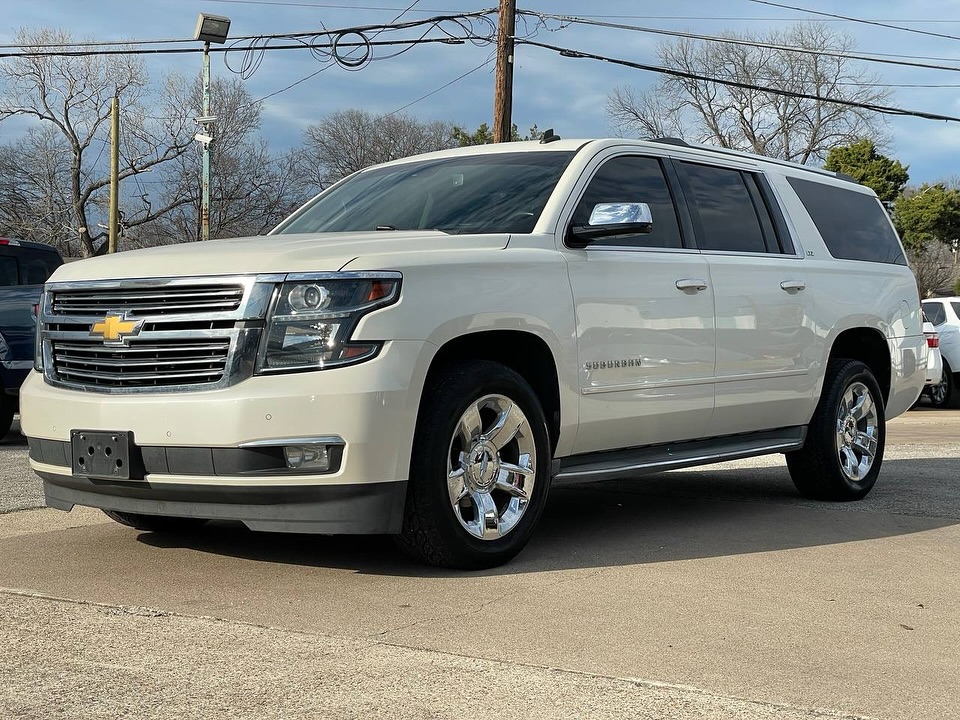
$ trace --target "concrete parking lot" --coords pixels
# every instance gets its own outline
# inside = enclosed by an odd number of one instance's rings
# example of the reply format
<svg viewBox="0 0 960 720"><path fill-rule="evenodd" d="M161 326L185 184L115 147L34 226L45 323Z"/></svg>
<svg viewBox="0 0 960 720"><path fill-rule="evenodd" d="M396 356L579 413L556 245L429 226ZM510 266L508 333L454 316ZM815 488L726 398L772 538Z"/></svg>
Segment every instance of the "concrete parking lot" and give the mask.
<svg viewBox="0 0 960 720"><path fill-rule="evenodd" d="M231 523L214 523L195 533L174 537L132 531L87 508L67 513L43 509L40 482L27 470L25 441L13 431L0 447L0 717L31 718L777 718L874 718L920 720L957 717L960 694L960 412L920 408L890 423L884 469L875 490L859 504L822 504L798 498L779 456L617 482L555 488L541 527L528 548L506 568L471 574L440 571L411 563L384 538L341 538L255 534Z"/></svg>

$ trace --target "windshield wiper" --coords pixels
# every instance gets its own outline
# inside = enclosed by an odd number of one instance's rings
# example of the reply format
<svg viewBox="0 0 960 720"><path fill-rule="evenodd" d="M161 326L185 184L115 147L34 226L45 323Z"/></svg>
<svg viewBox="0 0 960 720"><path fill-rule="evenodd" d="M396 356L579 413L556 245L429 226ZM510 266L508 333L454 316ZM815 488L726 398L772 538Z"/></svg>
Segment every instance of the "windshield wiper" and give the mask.
<svg viewBox="0 0 960 720"><path fill-rule="evenodd" d="M417 230L430 231L437 231L448 235L452 232L439 227L433 228L406 228L407 231ZM398 231L401 229L393 225L377 225L375 228L376 231Z"/></svg>

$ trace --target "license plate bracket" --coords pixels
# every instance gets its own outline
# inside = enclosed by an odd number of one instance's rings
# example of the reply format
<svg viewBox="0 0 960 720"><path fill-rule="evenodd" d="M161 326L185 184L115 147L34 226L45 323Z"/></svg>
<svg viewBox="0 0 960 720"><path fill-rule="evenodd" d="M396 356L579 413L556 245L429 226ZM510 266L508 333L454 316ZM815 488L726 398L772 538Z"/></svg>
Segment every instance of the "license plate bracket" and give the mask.
<svg viewBox="0 0 960 720"><path fill-rule="evenodd" d="M130 431L115 431L107 432L101 431L71 430L71 441L72 472L74 476L91 478L129 480L131 468L130 459L131 435Z"/></svg>

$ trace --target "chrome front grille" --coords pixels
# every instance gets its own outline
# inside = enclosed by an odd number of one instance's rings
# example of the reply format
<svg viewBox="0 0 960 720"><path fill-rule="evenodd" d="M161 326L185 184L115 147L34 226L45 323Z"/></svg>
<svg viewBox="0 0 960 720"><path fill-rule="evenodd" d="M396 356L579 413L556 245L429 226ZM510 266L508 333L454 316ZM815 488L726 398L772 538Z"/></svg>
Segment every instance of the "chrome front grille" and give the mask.
<svg viewBox="0 0 960 720"><path fill-rule="evenodd" d="M193 384L219 383L224 375L230 348L230 337L199 341L177 339L164 341L131 343L129 347L105 347L102 342L78 342L52 341L54 369L57 376L64 381L89 387L112 388L143 387L153 388Z"/></svg>
<svg viewBox="0 0 960 720"><path fill-rule="evenodd" d="M50 384L104 393L141 392L164 392L214 389L231 385L252 375L266 312L277 278L273 276L233 276L220 278L186 279L152 279L132 281L92 281L88 283L52 283L45 292L40 317L40 327L45 377ZM108 337L103 328L124 327L124 331Z"/></svg>
<svg viewBox="0 0 960 720"><path fill-rule="evenodd" d="M84 315L102 313L122 308L131 316L184 314L212 312L234 312L239 308L244 294L244 286L199 285L186 287L176 287L108 289L99 291L81 290L57 292L54 297L52 311L59 315Z"/></svg>

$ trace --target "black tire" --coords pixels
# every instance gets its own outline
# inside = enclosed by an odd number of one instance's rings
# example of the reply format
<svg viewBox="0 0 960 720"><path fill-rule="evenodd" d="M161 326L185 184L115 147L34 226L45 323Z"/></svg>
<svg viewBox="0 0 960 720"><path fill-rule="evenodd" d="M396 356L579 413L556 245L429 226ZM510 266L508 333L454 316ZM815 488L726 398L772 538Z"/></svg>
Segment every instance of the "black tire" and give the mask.
<svg viewBox="0 0 960 720"><path fill-rule="evenodd" d="M942 363L943 369L940 383L926 388L925 391L929 398L933 407L941 409L960 407L960 383L957 382L957 377L948 363L945 358Z"/></svg>
<svg viewBox="0 0 960 720"><path fill-rule="evenodd" d="M0 386L0 440L6 437L10 430L15 412L13 399L4 392L2 386Z"/></svg>
<svg viewBox="0 0 960 720"><path fill-rule="evenodd" d="M533 390L521 376L505 366L489 361L468 361L444 369L426 386L417 424L402 530L396 541L403 550L425 563L443 567L473 569L495 567L513 558L527 543L548 499L552 455L543 410ZM495 419L516 430L498 432Z"/></svg>
<svg viewBox="0 0 960 720"><path fill-rule="evenodd" d="M808 429L806 441L802 449L786 454L787 465L793 482L801 494L812 499L840 501L858 500L867 495L875 483L881 468L885 442L885 418L883 400L878 384L869 368L863 362L847 359L833 359L828 364L821 397Z"/></svg>
<svg viewBox="0 0 960 720"><path fill-rule="evenodd" d="M157 516L144 514L107 510L103 509L104 514L120 524L142 531L173 533L194 530L209 521L203 518L164 516Z"/></svg>

